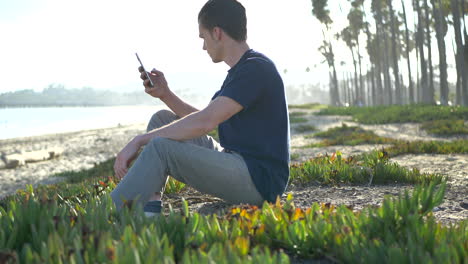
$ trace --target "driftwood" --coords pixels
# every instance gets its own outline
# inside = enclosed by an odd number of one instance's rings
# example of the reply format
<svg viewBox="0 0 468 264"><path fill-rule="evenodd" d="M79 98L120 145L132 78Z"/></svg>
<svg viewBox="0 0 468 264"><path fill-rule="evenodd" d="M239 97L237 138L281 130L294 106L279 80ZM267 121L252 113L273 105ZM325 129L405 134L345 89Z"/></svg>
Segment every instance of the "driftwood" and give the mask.
<svg viewBox="0 0 468 264"><path fill-rule="evenodd" d="M53 148L55 149L41 150L37 151L25 152L18 154L2 155L0 165L0 169L11 169L23 166L27 163L42 162L40 161L50 160L58 157L63 154L63 149L59 148Z"/></svg>

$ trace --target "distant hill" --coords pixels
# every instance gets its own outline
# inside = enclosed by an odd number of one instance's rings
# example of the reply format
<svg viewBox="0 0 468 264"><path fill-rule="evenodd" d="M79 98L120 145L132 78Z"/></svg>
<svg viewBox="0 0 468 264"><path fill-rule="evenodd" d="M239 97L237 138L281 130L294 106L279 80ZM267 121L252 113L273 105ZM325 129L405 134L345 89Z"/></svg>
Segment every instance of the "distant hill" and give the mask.
<svg viewBox="0 0 468 264"><path fill-rule="evenodd" d="M4 93L0 94L0 108L11 107L46 107L69 106L105 106L128 105L156 105L163 103L148 95L142 90L124 93L106 90L102 90L86 87L85 88L71 89L66 88L62 85L52 85L39 92L30 89ZM329 103L329 95L327 90L323 90L317 85L304 85L297 86L287 86L286 91L289 104L299 104L315 102L325 104ZM175 91L175 93L194 106L204 106L208 103L211 96L199 93L195 93L189 89Z"/></svg>
<svg viewBox="0 0 468 264"><path fill-rule="evenodd" d="M41 92L37 92L33 90L22 90L0 94L0 107L33 107L56 106L103 106L126 105L150 105L161 104L160 101L144 93L144 91L138 91L127 93L120 93L107 90L99 90L91 88L67 89L62 86L50 86Z"/></svg>

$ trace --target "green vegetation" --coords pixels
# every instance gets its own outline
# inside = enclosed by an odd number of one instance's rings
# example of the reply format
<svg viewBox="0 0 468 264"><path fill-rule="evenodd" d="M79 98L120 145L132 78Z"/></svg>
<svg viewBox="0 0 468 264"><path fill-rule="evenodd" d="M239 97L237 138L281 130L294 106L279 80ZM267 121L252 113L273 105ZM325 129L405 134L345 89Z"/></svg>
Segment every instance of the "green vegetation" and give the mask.
<svg viewBox="0 0 468 264"><path fill-rule="evenodd" d="M300 155L296 153L295 154L291 154L290 157L291 161L295 161L299 159L300 157Z"/></svg>
<svg viewBox="0 0 468 264"><path fill-rule="evenodd" d="M219 140L219 135L217 127L216 129L208 133L208 136L210 136L214 138L217 142L221 142Z"/></svg>
<svg viewBox="0 0 468 264"><path fill-rule="evenodd" d="M304 123L308 121L306 118L300 117L290 117L290 122L291 124L300 123Z"/></svg>
<svg viewBox="0 0 468 264"><path fill-rule="evenodd" d="M417 169L409 170L400 166L396 163L388 161L389 156L384 152L376 151L371 153L355 157L344 158L340 152L329 156L318 157L300 164L293 164L290 169L291 181L303 184L337 185L342 184L369 184L373 183L378 184L409 183L414 184L431 182L440 183L443 179L441 175L425 174L421 174Z"/></svg>
<svg viewBox="0 0 468 264"><path fill-rule="evenodd" d="M309 113L305 112L290 112L289 115L289 120L291 124L298 123L303 123L309 121L303 117Z"/></svg>
<svg viewBox="0 0 468 264"><path fill-rule="evenodd" d="M314 137L325 138L322 142L305 147L319 147L337 145L350 145L352 146L364 144L386 144L394 142L394 139L384 138L376 135L374 132L365 130L359 127L353 126L349 126L343 123L341 127L331 128L326 131L321 132L313 134Z"/></svg>
<svg viewBox="0 0 468 264"><path fill-rule="evenodd" d="M337 145L348 145L371 144L390 144L392 145L384 150L391 157L404 154L468 154L468 140L442 141L417 141L411 142L391 139L380 137L371 132L358 127L348 126L344 124L340 127L332 128L326 131L307 136L309 138L315 136L325 138L322 142L307 145L299 148L306 148L323 147Z"/></svg>
<svg viewBox="0 0 468 264"><path fill-rule="evenodd" d="M307 112L290 112L289 115L291 117L300 117L304 116L308 114Z"/></svg>
<svg viewBox="0 0 468 264"><path fill-rule="evenodd" d="M468 135L468 126L464 123L467 121L463 120L436 120L432 121L429 121L422 124L421 128L426 130L428 133L437 135L441 136L464 135Z"/></svg>
<svg viewBox="0 0 468 264"><path fill-rule="evenodd" d="M456 140L451 142L431 141L419 141L409 142L399 141L391 147L386 149L385 150L391 157L404 154L468 154L468 140Z"/></svg>
<svg viewBox="0 0 468 264"><path fill-rule="evenodd" d="M293 109L302 109L313 110L317 109L318 110L320 109L324 109L328 107L329 106L318 103L310 103L310 104L292 105L288 105L288 108Z"/></svg>
<svg viewBox="0 0 468 264"><path fill-rule="evenodd" d="M333 262L358 263L390 262L449 263L460 263L468 257L468 221L462 221L456 226L442 226L436 222L432 213L433 208L441 203L445 192L445 182L438 187L434 183L416 187L411 196L408 191L396 198L386 197L382 206L365 208L362 212L354 212L346 207L315 203L306 210L295 207L290 195L285 203L265 204L260 208L253 206L233 207L226 215L220 216L215 215L205 216L190 213L186 202L182 214L171 211L168 216L151 219L144 217L140 206L117 213L108 194L109 188L104 191L85 200L62 200L59 192L50 197L31 187L20 193L5 206L0 208L0 255L4 261L27 263L57 263L62 262L83 263L129 263L133 262L164 263L196 262L231 263L289 263L289 256L305 259L326 259Z"/></svg>
<svg viewBox="0 0 468 264"><path fill-rule="evenodd" d="M291 257L306 260L322 260L338 263L411 263L463 263L468 257L468 220L461 221L456 225L444 226L436 222L431 211L443 201L446 185L446 178L437 174L422 174L417 169L409 170L389 161L392 156L408 153L468 153L468 139L449 142L415 142L389 141L361 128L344 126L317 134L326 138L328 144L392 143L392 147L354 157L345 157L339 152L291 165L290 183L297 185L310 185L417 184L411 195L406 191L397 197L386 197L380 207L368 207L359 212L354 212L345 206L315 203L309 208L296 208L290 195L282 205L279 200L274 204L264 203L261 208L254 206L235 206L229 209L226 214L205 216L189 212L188 204L184 201L180 212L171 207L166 216L153 219L144 217L141 207L129 205L120 212L116 211L109 195L119 181L113 177L113 159L84 171L63 173L56 175L66 178L64 182L34 188L30 186L0 201L0 263L7 263L142 263L289 263ZM166 186L166 193L180 193L186 185L171 179ZM297 160L300 156L294 153L290 159ZM212 131L210 135L217 138L217 131ZM305 114L296 114L295 118L300 118Z"/></svg>
<svg viewBox="0 0 468 264"><path fill-rule="evenodd" d="M468 107L458 107L423 105L392 105L388 106L364 107L331 107L321 110L317 115L351 115L357 122L365 124L383 124L390 123L421 122L437 120L459 120L461 119L468 120Z"/></svg>
<svg viewBox="0 0 468 264"><path fill-rule="evenodd" d="M246 206L231 208L227 214L220 216L191 214L185 202L182 215L171 210L167 216L154 219L144 218L140 207L126 208L120 213L116 212L108 193L117 185L112 175L113 160L100 164L89 170L73 173L63 173L58 176L68 177L66 182L34 188L30 187L0 202L0 257L8 261L25 263L90 262L126 263L131 262L173 263L184 262L258 263L288 263L290 256L307 259L326 259L338 262L367 262L417 259L422 262L459 261L467 257L468 221L463 221L457 226L444 227L436 223L431 210L442 202L446 181L439 175L420 174L417 170L408 171L389 161L384 152L376 152L358 158L343 158L340 153L330 156L320 157L291 167L291 182L307 184L314 183L326 184L399 183L416 183L421 184L410 197L408 192L396 199L386 198L381 208L371 207L357 213L343 206L337 207L316 203L306 210L295 207L290 196L285 204L264 204L262 208ZM180 188L172 187L172 192L179 192Z"/></svg>
<svg viewBox="0 0 468 264"><path fill-rule="evenodd" d="M295 130L300 133L310 132L317 131L317 129L314 125L302 124L300 125L299 125L295 127L294 126L294 131Z"/></svg>

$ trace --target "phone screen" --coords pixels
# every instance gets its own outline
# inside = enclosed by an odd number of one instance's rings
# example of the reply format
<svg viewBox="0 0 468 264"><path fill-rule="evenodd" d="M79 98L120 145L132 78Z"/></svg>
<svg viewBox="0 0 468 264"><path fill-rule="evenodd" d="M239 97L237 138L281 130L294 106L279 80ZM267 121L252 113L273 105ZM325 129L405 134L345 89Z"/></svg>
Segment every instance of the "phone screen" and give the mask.
<svg viewBox="0 0 468 264"><path fill-rule="evenodd" d="M140 64L143 69L143 70L145 73L147 78L150 82L150 84L153 88L154 85L150 77L148 72L147 72L140 59L137 53L135 53L136 56Z"/></svg>

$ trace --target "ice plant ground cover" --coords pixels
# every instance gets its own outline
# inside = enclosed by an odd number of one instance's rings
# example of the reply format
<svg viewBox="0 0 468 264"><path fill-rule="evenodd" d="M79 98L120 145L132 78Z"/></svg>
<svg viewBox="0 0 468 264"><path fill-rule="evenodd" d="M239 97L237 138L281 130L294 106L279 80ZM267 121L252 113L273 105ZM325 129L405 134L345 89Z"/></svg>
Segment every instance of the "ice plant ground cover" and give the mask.
<svg viewBox="0 0 468 264"><path fill-rule="evenodd" d="M306 184L351 184L368 183L371 179L375 184L399 181L419 184L412 193L401 193L399 197L387 197L380 207L369 207L357 213L344 206L315 203L309 208L295 208L291 196L283 203L265 204L260 208L249 206L232 206L225 215L201 215L189 212L186 202L181 213L171 211L165 216L155 219L146 219L139 208L130 206L120 213L115 212L109 193L116 186L116 181L112 176L112 161L101 164L90 170L69 174L67 182L23 190L0 202L0 258L20 263L97 262L119 263L138 262L173 263L179 262L254 263L287 263L292 258L326 260L330 262L411 262L462 263L468 256L468 221L463 221L455 225L443 226L436 222L431 212L433 208L442 202L445 190L445 179L439 175L420 174L417 170L410 171L389 162L384 153L377 152L355 158L344 158L339 154L317 158L291 167L292 182ZM177 193L182 187L173 181L174 186L168 186L168 191Z"/></svg>
<svg viewBox="0 0 468 264"><path fill-rule="evenodd" d="M468 135L468 118L465 118L466 120L461 119L457 120L458 119L452 120L437 120L424 122L421 127L423 129L427 131L428 133L440 136L464 135Z"/></svg>
<svg viewBox="0 0 468 264"><path fill-rule="evenodd" d="M408 262L429 263L462 263L468 256L468 221L462 221L458 225L442 226L436 222L431 212L443 199L445 183L438 185L434 183L419 185L410 195L407 191L396 198L387 197L381 207L370 207L356 213L344 206L337 207L315 203L308 209L295 208L290 196L285 203L265 204L260 208L253 206L232 207L227 214L204 216L189 212L186 202L182 213L169 212L167 216L151 219L146 218L139 207L116 212L108 193L114 184L108 182L109 186L101 183L100 192L92 188L86 199L66 198L57 193L52 196L30 188L20 193L0 209L0 239L1 257L12 262L31 263L56 263L63 262L86 263L110 263L149 262L153 263L202 262L213 261L217 263L288 263L290 257L305 259L326 259L332 262L361 263L374 263L378 261L386 263Z"/></svg>
<svg viewBox="0 0 468 264"><path fill-rule="evenodd" d="M366 130L356 126L349 126L343 123L342 126L331 128L326 131L306 135L305 138L318 138L323 139L321 142L309 144L299 148L312 148L339 145L350 145L352 146L362 144L391 144L391 146L384 149L383 152L388 153L391 157L403 154L468 154L468 140L461 139L450 141L409 141L397 140L378 136L374 132Z"/></svg>
<svg viewBox="0 0 468 264"><path fill-rule="evenodd" d="M295 126L294 130L299 133L303 133L317 131L317 128L313 125L304 124L300 124L300 125Z"/></svg>
<svg viewBox="0 0 468 264"><path fill-rule="evenodd" d="M422 173L416 169L407 169L389 159L395 156L411 153L468 153L468 140L415 142L396 140L382 148L376 145L377 150L365 154L345 157L338 151L332 154L314 157L303 162L291 164L291 186L368 186L400 184L415 184L414 190L409 191L401 189L399 196L386 196L382 203L355 210L350 207L319 202L311 203L304 207L296 207L292 195L273 204L264 203L261 207L234 205L216 214L199 214L190 209L188 202L175 203L158 219L148 219L143 216L141 209L131 204L120 213L116 212L109 195L118 182L113 176L113 160L97 164L92 169L58 174L67 180L53 185L30 187L0 201L0 263L96 263L211 263L280 263L317 261L328 263L464 263L468 257L468 219L451 224L441 224L434 216L444 198L445 190L452 187L447 182L447 177L438 174ZM415 108L429 117L425 120L440 120L439 107L413 106L407 109L409 116ZM184 185L171 179L166 187L166 193L171 196L179 196L188 188ZM466 119L462 108L449 109L450 114L440 119L454 120ZM354 133L332 133L346 141L355 135L365 133L358 128L346 127ZM293 106L305 111L321 108L319 104L308 106ZM398 112L398 108L380 107L369 111L383 111ZM307 114L296 114L298 118L307 118ZM362 107L352 111L367 111Z"/></svg>
<svg viewBox="0 0 468 264"><path fill-rule="evenodd" d="M310 103L310 104L292 105L288 105L288 108L291 109L295 109L312 110L318 110L328 108L328 106L323 104L315 103Z"/></svg>
<svg viewBox="0 0 468 264"><path fill-rule="evenodd" d="M303 116L307 115L307 112L291 112L293 113L289 113L289 122L292 124L299 123L303 123L309 121Z"/></svg>
<svg viewBox="0 0 468 264"><path fill-rule="evenodd" d="M322 141L318 143L305 146L302 148L315 147L320 147L336 145L350 145L352 146L362 144L387 144L395 142L395 140L378 136L374 132L365 130L359 127L355 126L349 126L343 123L341 127L337 127L331 128L326 131L314 133L314 134L306 136L306 138L310 138L315 137L323 139Z"/></svg>
<svg viewBox="0 0 468 264"><path fill-rule="evenodd" d="M393 105L389 106L359 107L330 107L320 110L316 115L351 115L355 121L364 124L378 124L411 122L418 123L429 121L448 120L463 120L468 121L468 107L452 106L415 105Z"/></svg>

